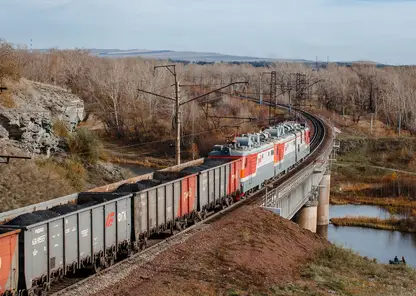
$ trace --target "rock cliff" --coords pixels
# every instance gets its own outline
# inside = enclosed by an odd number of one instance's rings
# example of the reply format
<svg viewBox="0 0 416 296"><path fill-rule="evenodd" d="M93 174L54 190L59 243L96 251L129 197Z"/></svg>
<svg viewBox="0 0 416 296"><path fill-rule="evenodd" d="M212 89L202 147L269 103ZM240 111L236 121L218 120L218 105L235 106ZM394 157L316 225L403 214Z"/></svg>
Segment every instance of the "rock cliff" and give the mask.
<svg viewBox="0 0 416 296"><path fill-rule="evenodd" d="M57 121L62 121L69 131L80 121L84 119L85 114L83 101L77 96L62 88L26 80L22 79L19 83L7 85L8 90L0 95L0 138L8 139L17 144L17 146L30 153L41 154L49 154L58 150L59 140L53 133L53 123Z"/></svg>

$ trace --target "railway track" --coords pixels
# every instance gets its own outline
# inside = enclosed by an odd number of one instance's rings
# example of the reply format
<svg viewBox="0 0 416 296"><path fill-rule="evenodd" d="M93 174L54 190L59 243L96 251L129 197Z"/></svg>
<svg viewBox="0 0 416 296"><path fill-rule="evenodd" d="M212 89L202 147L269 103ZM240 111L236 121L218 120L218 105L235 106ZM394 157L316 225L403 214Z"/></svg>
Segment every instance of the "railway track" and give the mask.
<svg viewBox="0 0 416 296"><path fill-rule="evenodd" d="M53 296L64 295L83 295L87 292L92 293L97 292L103 288L103 285L109 286L117 283L124 275L126 276L136 267L144 264L152 260L155 256L171 247L184 241L195 233L201 231L211 223L227 213L245 204L251 204L256 201L266 192L264 187L249 196L245 199L235 203L228 207L218 212L212 214L202 221L168 237L154 242L146 249L95 274L88 273L75 275L53 285L48 294ZM275 188L294 177L295 174L315 161L324 147L328 131L325 122L321 119L305 111L291 108L295 110L310 122L313 132L311 140L311 152L305 160L283 176L269 183L268 187ZM287 105L279 104L279 108L289 109Z"/></svg>

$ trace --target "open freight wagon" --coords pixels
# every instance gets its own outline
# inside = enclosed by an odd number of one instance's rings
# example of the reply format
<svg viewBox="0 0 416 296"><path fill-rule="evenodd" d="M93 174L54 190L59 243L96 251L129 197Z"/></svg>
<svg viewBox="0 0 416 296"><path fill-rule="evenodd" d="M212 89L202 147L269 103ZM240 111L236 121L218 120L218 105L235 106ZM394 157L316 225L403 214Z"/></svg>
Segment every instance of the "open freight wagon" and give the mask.
<svg viewBox="0 0 416 296"><path fill-rule="evenodd" d="M78 197L78 203L57 206L47 210L37 211L21 215L1 226L0 231L7 233L10 238L10 228L20 229L18 240L19 266L15 275L15 287L10 291L16 294L39 295L49 290L51 284L69 273L73 273L82 268L91 268L97 271L101 268L113 264L118 256L127 255L131 241L130 212L132 195L108 193L80 193Z"/></svg>
<svg viewBox="0 0 416 296"><path fill-rule="evenodd" d="M148 236L168 230L181 230L189 225L206 217L207 213L217 208L222 208L229 205L239 196L241 160L206 160L200 165L186 168L179 172L159 171L154 173L153 179L140 181L135 183L122 185L114 192L125 193L134 193L133 212L133 217L135 240L135 247L142 249L146 247Z"/></svg>

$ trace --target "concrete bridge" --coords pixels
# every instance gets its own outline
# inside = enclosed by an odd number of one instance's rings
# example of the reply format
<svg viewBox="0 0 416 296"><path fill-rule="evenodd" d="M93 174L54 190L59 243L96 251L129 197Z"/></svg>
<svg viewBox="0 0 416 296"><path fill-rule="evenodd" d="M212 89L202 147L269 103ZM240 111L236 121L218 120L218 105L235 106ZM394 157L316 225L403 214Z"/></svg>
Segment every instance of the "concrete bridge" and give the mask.
<svg viewBox="0 0 416 296"><path fill-rule="evenodd" d="M335 140L335 136L340 131L333 127L330 123L326 122L326 127L330 129L327 134L326 142L309 157L315 158L311 163L275 188L270 188L266 187L266 192L260 203L261 206L287 219L294 219L300 226L313 232L317 232L317 226L329 225L329 208L330 186L330 162L339 146Z"/></svg>

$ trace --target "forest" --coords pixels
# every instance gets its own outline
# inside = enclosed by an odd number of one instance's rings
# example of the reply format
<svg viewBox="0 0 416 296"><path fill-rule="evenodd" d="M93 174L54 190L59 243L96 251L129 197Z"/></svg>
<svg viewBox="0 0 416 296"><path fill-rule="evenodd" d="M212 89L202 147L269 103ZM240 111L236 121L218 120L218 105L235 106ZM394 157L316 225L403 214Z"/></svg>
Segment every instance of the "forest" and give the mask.
<svg viewBox="0 0 416 296"><path fill-rule="evenodd" d="M416 133L416 68L412 66L400 67L384 67L380 68L373 64L356 63L348 67L330 63L324 68L317 70L306 64L295 63L273 63L263 67L254 66L249 64L222 63L208 64L176 64L177 77L180 84L181 103L194 97L234 82L245 82L249 84L238 84L183 106L181 114L183 125L182 135L203 133L213 130L217 131L237 126L241 126L248 130L267 124L268 113L267 108L262 108L240 98L242 96L259 98L261 92L265 101L270 100L270 71L276 71L277 101L298 106L312 104L344 116L349 116L355 124L371 114L391 127L405 129L412 133ZM30 51L24 48L17 48L3 40L0 44L0 83L21 78L59 86L69 89L84 100L87 114L94 114L103 122L107 133L112 136L130 141L145 142L172 136L174 106L174 102L138 91L142 89L168 97L174 97L173 76L165 69L153 69L165 62L132 57L126 58L109 58L97 57L84 50L58 50L52 49L46 52ZM221 119L222 115L229 117L236 116L243 120Z"/></svg>

